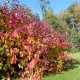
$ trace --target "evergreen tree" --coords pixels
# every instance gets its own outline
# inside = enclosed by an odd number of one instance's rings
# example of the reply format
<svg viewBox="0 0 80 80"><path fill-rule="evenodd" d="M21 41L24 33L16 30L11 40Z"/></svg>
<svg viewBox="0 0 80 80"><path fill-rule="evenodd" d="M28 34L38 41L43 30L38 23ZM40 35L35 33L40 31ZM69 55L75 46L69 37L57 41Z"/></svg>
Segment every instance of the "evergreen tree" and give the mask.
<svg viewBox="0 0 80 80"><path fill-rule="evenodd" d="M70 41L72 45L73 46L71 50L74 51L80 51L80 43L78 37L77 32L74 26L71 30Z"/></svg>

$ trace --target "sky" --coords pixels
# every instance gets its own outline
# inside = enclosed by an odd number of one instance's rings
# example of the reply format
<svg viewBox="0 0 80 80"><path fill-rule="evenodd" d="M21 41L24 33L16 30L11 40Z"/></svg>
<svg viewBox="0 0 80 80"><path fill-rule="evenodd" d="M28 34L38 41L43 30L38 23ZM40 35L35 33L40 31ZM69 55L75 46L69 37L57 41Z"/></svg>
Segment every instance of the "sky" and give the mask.
<svg viewBox="0 0 80 80"><path fill-rule="evenodd" d="M50 5L53 9L54 13L57 14L61 11L64 10L66 10L69 6L70 5L75 2L80 0L50 0ZM38 13L40 17L41 18L42 18L42 14L39 6L38 0L20 0L21 5L22 4L26 4L29 8L30 7L34 13Z"/></svg>
<svg viewBox="0 0 80 80"><path fill-rule="evenodd" d="M61 11L64 10L65 10L69 7L68 6L77 1L79 2L80 0L50 0L50 4L53 9L54 13L57 14ZM40 17L41 18L42 18L42 14L39 6L38 0L19 0L21 4L26 4L29 8L30 6L31 10L35 13L38 13Z"/></svg>

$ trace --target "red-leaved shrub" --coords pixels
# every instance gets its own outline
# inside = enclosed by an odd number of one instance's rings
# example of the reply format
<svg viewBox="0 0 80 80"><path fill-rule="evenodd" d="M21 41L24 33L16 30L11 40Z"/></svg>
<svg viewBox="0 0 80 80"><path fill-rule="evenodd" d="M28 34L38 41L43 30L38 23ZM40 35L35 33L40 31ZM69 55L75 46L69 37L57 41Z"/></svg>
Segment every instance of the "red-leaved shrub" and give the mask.
<svg viewBox="0 0 80 80"><path fill-rule="evenodd" d="M43 73L43 72L48 71L54 71L58 70L59 71L63 70L65 65L64 66L65 58L64 53L66 50L66 49L70 47L68 43L65 40L63 35L61 35L57 32L50 28L46 21L40 21L36 16L31 13L29 9L24 6L18 5L13 5L11 9L10 9L6 7L1 7L0 10L0 26L2 26L2 30L0 32L0 46L3 47L4 50L0 53L0 61L3 65L2 70L7 73L11 76L16 76L14 75L25 77L30 80L39 80L41 77Z"/></svg>

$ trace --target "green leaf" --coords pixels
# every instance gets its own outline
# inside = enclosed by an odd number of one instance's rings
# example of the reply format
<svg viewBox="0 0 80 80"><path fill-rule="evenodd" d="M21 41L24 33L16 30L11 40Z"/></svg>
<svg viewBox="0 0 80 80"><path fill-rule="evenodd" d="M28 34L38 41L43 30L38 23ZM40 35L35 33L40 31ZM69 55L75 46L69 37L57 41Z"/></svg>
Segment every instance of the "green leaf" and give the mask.
<svg viewBox="0 0 80 80"><path fill-rule="evenodd" d="M0 26L0 30L2 30L2 28L4 27Z"/></svg>
<svg viewBox="0 0 80 80"><path fill-rule="evenodd" d="M0 71L2 68L3 64L1 62L0 65Z"/></svg>
<svg viewBox="0 0 80 80"><path fill-rule="evenodd" d="M0 47L0 52L4 50L2 49L4 48Z"/></svg>

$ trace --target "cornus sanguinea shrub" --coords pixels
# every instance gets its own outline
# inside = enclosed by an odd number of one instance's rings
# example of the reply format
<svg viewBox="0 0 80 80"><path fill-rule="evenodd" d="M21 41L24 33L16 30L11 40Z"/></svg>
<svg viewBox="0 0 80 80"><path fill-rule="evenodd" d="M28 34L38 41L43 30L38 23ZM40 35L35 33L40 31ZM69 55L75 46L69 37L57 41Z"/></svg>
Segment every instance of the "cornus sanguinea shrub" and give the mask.
<svg viewBox="0 0 80 80"><path fill-rule="evenodd" d="M46 21L41 21L35 16L31 13L29 9L24 7L25 6L17 5L12 5L12 7L13 8L9 9L6 7L1 7L0 10L0 26L2 26L2 29L0 31L0 46L3 47L3 51L0 54L3 57L0 57L0 61L3 65L2 67L3 71L7 74L7 77L14 76L16 75L23 78L26 77L26 79L31 80L37 80L41 79L42 74L46 71L48 72L53 71L62 71L63 69L68 67L72 65L68 64L68 58L64 56L64 52L69 48L70 48L69 44L66 42L63 35L57 34L59 33L49 28L49 26ZM70 58L69 60L71 60ZM65 63L66 61L66 65Z"/></svg>

